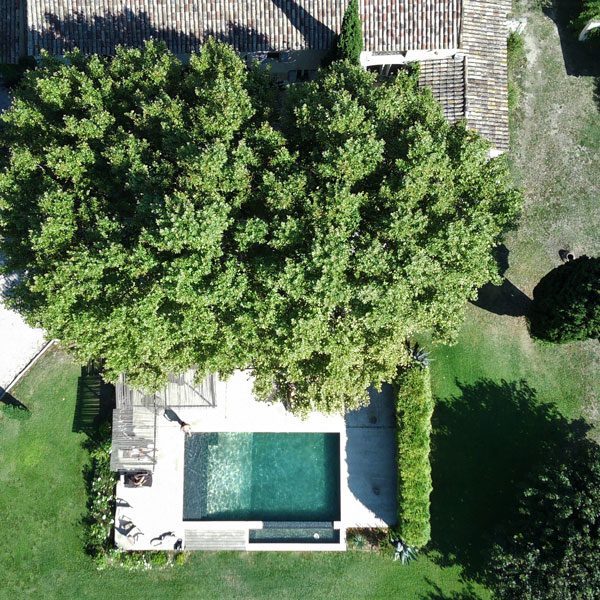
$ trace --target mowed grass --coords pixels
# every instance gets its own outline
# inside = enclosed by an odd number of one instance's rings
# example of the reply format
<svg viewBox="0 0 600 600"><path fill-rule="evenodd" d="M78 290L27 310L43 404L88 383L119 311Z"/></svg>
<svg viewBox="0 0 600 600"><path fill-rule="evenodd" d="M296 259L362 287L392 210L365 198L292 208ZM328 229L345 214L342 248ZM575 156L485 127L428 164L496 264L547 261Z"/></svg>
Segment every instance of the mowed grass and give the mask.
<svg viewBox="0 0 600 600"><path fill-rule="evenodd" d="M391 554L381 555L354 552L338 553L196 553L185 566L166 571L130 573L117 569L98 572L82 548L82 529L80 521L85 512L86 499L82 471L88 457L80 445L85 436L71 432L80 368L59 350L53 350L36 364L14 392L14 396L31 409L31 418L25 421L9 420L0 414L0 580L0 598L87 599L141 599L174 597L210 599L244 598L318 599L333 598L448 598L472 588L462 583L458 567L442 568L424 556L406 567L392 561Z"/></svg>
<svg viewBox="0 0 600 600"><path fill-rule="evenodd" d="M456 345L435 347L432 352L433 387L437 402L434 416L432 522L433 546L440 552L445 564L460 564L469 577L480 576L501 523L510 524L520 492L520 483L547 459L546 448L560 449L569 429L578 427L564 420L583 419L589 424L599 426L600 348L597 339L565 345L545 345L531 341L524 316L509 316L501 303L486 310L469 304L464 325ZM560 263L559 249L596 256L600 255L600 180L600 112L594 98L594 69L600 69L600 55L595 58L576 52L579 68L590 75L569 76L564 63L574 64L571 54L565 57L555 22L537 10L527 12L525 43L528 61L522 76L521 105L512 123L511 168L525 195L525 206L518 228L506 237L509 264L504 278L531 298L533 289L542 276ZM570 35L556 14L562 36ZM592 429L588 434L600 440L600 429ZM573 46L568 37L563 43L567 50Z"/></svg>
<svg viewBox="0 0 600 600"><path fill-rule="evenodd" d="M524 192L525 206L517 229L508 235L506 241L509 267L504 277L529 297L542 276L560 264L559 250L567 249L577 254L600 255L600 179L600 106L595 89L595 72L600 73L600 48L594 53L581 50L567 24L569 6L558 0L558 6L547 17L538 10L524 11L528 21L525 36L527 63L519 79L522 83L521 104L511 124L512 144L510 159L516 182ZM556 404L562 413L570 417L585 416L592 424L600 421L597 391L600 387L600 346L596 340L564 345L545 345L533 342L528 335L525 318L499 314L469 305L466 320L456 346L435 348L433 367L435 393L440 398L450 397L458 393L457 382L471 383L483 378L514 380L525 379L537 392L539 398ZM591 74L575 76L578 72Z"/></svg>

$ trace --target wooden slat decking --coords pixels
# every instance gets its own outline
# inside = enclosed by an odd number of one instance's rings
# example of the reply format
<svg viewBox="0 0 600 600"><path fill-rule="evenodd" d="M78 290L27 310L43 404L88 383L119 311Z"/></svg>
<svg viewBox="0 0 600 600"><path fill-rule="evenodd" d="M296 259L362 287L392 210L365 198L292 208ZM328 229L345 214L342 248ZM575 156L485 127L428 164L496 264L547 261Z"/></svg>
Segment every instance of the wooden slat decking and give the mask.
<svg viewBox="0 0 600 600"><path fill-rule="evenodd" d="M171 407L210 407L216 405L216 386L217 376L213 374L208 376L198 383L195 382L196 371L192 369L183 374L170 376L166 386L152 395L129 386L126 375L121 375L116 387L116 402L117 408L123 408L131 406L160 407L164 408Z"/></svg>
<svg viewBox="0 0 600 600"><path fill-rule="evenodd" d="M200 550L211 551L234 550L245 550L248 532L243 530L206 530L202 531L194 530L185 530L185 550Z"/></svg>

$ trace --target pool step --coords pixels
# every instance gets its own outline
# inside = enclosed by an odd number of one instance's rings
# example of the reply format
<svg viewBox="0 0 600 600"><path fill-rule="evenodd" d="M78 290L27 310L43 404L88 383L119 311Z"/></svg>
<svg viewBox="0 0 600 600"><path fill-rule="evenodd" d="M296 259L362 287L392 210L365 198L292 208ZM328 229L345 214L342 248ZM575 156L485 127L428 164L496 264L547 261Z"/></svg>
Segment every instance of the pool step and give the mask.
<svg viewBox="0 0 600 600"><path fill-rule="evenodd" d="M246 550L247 531L241 530L209 530L205 531L191 530L185 530L185 550L206 550L210 551L229 550Z"/></svg>

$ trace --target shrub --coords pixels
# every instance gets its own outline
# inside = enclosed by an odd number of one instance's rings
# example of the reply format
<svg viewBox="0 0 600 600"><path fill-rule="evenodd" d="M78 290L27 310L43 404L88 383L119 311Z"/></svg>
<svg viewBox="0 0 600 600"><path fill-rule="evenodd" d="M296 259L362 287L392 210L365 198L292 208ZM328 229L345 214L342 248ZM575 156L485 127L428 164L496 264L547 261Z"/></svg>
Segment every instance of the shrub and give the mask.
<svg viewBox="0 0 600 600"><path fill-rule="evenodd" d="M531 335L536 339L557 343L562 343L600 337L600 258L591 258L583 256L556 268L544 276L534 289L529 321Z"/></svg>
<svg viewBox="0 0 600 600"><path fill-rule="evenodd" d="M584 0L582 4L582 10L578 17L575 20L573 24L578 34L590 20L600 20L600 0ZM589 31L586 41L596 41L600 40L600 28L597 28Z"/></svg>
<svg viewBox="0 0 600 600"><path fill-rule="evenodd" d="M112 545L115 503L114 496L116 477L110 468L110 457L111 439L107 438L89 442L91 463L87 471L88 513L85 522L85 542L86 550L95 557L108 550Z"/></svg>
<svg viewBox="0 0 600 600"><path fill-rule="evenodd" d="M183 552L161 551L124 551L116 548L112 548L96 556L96 565L99 570L104 570L110 568L120 568L126 571L143 571L155 569L161 570L175 566L183 565L187 560L188 554Z"/></svg>
<svg viewBox="0 0 600 600"><path fill-rule="evenodd" d="M417 366L400 372L395 382L397 397L396 410L397 414L398 438L398 532L401 539L413 548L420 548L426 545L430 538L430 494L432 490L431 469L429 460L430 448L431 420L434 404L431 390L429 369Z"/></svg>
<svg viewBox="0 0 600 600"><path fill-rule="evenodd" d="M31 414L29 410L25 406L21 404L7 403L0 403L0 409L3 415L10 419L19 420L26 420L30 418Z"/></svg>
<svg viewBox="0 0 600 600"><path fill-rule="evenodd" d="M348 60L354 64L359 64L360 60L360 55L363 49L362 25L359 13L358 0L350 0L343 17L341 31L336 41L335 56L337 60Z"/></svg>
<svg viewBox="0 0 600 600"><path fill-rule="evenodd" d="M510 112L513 113L518 107L521 93L520 82L520 78L522 70L526 63L526 54L523 36L515 32L511 32L507 41L508 81L508 104Z"/></svg>
<svg viewBox="0 0 600 600"><path fill-rule="evenodd" d="M525 484L514 519L502 529L489 567L491 583L498 598L509 600L516 598L527 600L592 600L600 597L600 469L600 446L583 436L579 441L564 445L559 456Z"/></svg>
<svg viewBox="0 0 600 600"><path fill-rule="evenodd" d="M347 541L350 549L358 551L379 551L390 547L390 536L388 528L349 528L347 531Z"/></svg>

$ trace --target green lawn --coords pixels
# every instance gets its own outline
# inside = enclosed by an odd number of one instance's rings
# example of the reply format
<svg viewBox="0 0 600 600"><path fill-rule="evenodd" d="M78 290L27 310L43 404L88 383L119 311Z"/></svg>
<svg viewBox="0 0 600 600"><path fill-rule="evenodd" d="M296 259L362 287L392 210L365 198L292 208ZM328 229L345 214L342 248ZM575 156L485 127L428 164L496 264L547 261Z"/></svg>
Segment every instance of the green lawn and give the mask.
<svg viewBox="0 0 600 600"><path fill-rule="evenodd" d="M461 564L468 575L476 576L493 542L496 526L502 521L510 522L519 492L519 482L554 452L561 452L561 441L572 426L564 420L583 418L590 424L600 425L600 406L596 390L600 389L600 347L597 341L557 346L534 343L529 337L524 316L509 316L501 302L489 304L490 311L470 305L458 342L452 347L436 347L432 353L432 373L437 405L434 417L432 521L433 546L440 551L445 564ZM525 207L518 229L507 236L508 261L507 280L529 297L540 278L560 263L558 251L563 248L591 255L600 255L600 238L597 227L600 218L600 183L600 112L594 101L594 76L569 76L555 23L539 11L528 11L525 41L528 62L522 74L521 105L512 124L512 169L525 194ZM574 48L580 69L600 68L600 59ZM598 428L589 434L599 440Z"/></svg>
<svg viewBox="0 0 600 600"><path fill-rule="evenodd" d="M365 553L252 553L197 553L185 566L162 572L128 573L118 570L98 572L82 549L80 520L86 508L82 470L87 456L81 445L84 435L71 432L80 368L59 351L53 350L38 362L14 392L14 396L31 409L31 418L25 421L9 420L0 413L0 568L2 575L1 598L141 599L170 597L187 598L300 598L450 598L468 588L461 581L458 567L442 568L425 557L405 567L393 562L390 555L382 556Z"/></svg>

